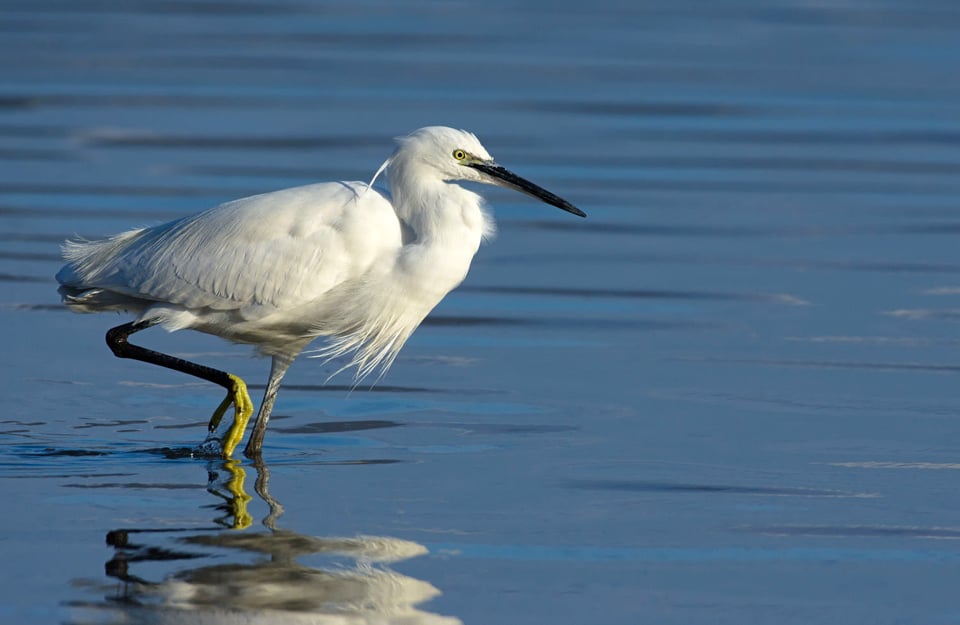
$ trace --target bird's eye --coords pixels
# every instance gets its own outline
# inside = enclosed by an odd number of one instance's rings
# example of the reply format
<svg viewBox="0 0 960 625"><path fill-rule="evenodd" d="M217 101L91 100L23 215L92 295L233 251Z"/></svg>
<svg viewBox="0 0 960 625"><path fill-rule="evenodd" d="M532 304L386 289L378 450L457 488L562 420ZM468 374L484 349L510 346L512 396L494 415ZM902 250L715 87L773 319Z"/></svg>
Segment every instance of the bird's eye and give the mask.
<svg viewBox="0 0 960 625"><path fill-rule="evenodd" d="M464 150L459 149L455 149L452 154L455 159L459 161L462 161L466 159L467 155Z"/></svg>

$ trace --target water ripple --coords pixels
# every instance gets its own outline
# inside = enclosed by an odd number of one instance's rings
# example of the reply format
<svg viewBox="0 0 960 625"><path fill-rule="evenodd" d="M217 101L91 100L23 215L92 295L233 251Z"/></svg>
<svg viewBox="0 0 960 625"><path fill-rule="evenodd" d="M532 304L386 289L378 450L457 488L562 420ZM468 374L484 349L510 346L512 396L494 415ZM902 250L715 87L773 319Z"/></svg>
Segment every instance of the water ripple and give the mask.
<svg viewBox="0 0 960 625"><path fill-rule="evenodd" d="M665 492L698 494L711 493L725 493L737 495L816 497L841 498L872 498L878 495L866 493L853 493L841 491L804 488L750 486L719 484L676 483L638 480L595 479L595 480L580 479L567 481L565 485L570 488L593 490L606 490L645 493Z"/></svg>

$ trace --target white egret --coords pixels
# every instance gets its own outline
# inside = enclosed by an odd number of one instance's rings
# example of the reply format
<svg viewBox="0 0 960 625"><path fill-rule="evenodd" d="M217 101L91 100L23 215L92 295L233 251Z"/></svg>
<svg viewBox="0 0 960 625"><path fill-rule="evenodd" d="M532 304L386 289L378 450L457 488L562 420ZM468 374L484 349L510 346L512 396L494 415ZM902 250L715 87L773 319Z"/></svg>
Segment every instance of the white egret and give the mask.
<svg viewBox="0 0 960 625"><path fill-rule="evenodd" d="M233 404L234 420L220 442L224 457L231 457L254 409L244 381L235 375L128 343L131 334L158 324L170 331L192 329L256 347L259 353L273 358L265 393L245 453L249 456L259 455L270 414L285 372L302 350L318 336L328 339L320 354L328 359L350 356L345 368L356 367L356 379L388 369L406 340L443 297L463 281L482 239L495 229L480 196L454 183L460 180L511 187L578 216L586 215L570 203L498 165L473 133L444 127L426 127L398 140L398 147L367 184L360 182L318 183L240 199L162 225L127 231L99 241L68 240L62 250L66 264L56 275L64 303L77 312L126 311L136 315L135 320L107 331L106 341L116 356L144 361L208 380L227 389L227 395L211 417L208 443L213 442L221 417ZM389 194L371 187L382 171L387 170Z"/></svg>

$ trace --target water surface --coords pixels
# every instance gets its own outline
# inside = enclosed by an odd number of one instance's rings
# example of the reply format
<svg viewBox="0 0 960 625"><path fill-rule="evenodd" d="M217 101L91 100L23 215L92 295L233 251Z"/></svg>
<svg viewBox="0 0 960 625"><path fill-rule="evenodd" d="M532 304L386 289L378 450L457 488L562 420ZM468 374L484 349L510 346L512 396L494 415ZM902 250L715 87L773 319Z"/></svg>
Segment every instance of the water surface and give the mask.
<svg viewBox="0 0 960 625"><path fill-rule="evenodd" d="M951 2L765 2L527 3L84 2L6 0L0 27L0 333L2 337L0 447L3 494L0 621L12 623L241 622L546 623L959 623L960 509L956 499L958 389L960 101L960 11ZM501 226L498 238L479 252L468 280L437 308L378 387L354 389L315 360L300 359L286 378L260 465L189 458L221 391L169 371L112 358L102 334L122 317L69 315L54 291L60 241L73 234L95 237L184 215L239 196L328 179L368 179L392 149L390 138L433 123L474 130L499 161L577 204L590 215L583 221L503 190L485 189ZM210 336L144 332L144 344L230 370L256 385L266 380L267 363Z"/></svg>

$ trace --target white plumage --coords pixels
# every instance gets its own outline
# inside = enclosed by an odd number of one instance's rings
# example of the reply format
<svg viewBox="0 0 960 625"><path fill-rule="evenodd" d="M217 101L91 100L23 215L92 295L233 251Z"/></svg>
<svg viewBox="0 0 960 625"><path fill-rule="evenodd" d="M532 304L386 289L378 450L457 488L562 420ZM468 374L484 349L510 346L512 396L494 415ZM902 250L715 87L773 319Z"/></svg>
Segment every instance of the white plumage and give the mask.
<svg viewBox="0 0 960 625"><path fill-rule="evenodd" d="M463 280L482 239L495 229L479 195L450 182L461 179L513 187L580 216L584 214L563 200L496 165L473 133L441 127L428 127L398 140L400 146L385 164L391 192L390 196L362 182L339 182L308 185L236 200L166 224L125 232L101 241L68 241L64 248L65 265L57 275L65 304L82 313L122 309L136 314L136 330L158 323L170 330L193 329L254 346L263 354L274 357L271 377L247 453L257 453L279 383L291 361L316 337L329 337L320 354L328 358L350 356L345 368L356 367L358 378L387 369L406 340L439 301Z"/></svg>

